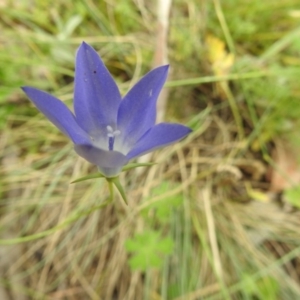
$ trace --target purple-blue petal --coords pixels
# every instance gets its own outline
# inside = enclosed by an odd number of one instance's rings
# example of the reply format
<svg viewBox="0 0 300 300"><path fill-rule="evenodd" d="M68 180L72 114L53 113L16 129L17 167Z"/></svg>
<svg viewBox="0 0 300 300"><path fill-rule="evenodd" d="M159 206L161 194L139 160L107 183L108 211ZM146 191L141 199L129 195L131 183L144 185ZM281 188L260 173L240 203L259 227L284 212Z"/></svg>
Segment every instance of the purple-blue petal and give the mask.
<svg viewBox="0 0 300 300"><path fill-rule="evenodd" d="M118 108L121 100L121 96L118 87L96 51L89 45L83 42L79 48L77 53L75 75L74 100L74 109L77 121L83 129L89 133L105 130L107 125L114 127L116 126Z"/></svg>
<svg viewBox="0 0 300 300"><path fill-rule="evenodd" d="M192 130L184 125L168 123L161 123L156 125L147 132L136 144L133 148L127 155L128 160L134 158L155 150L162 147L169 145L180 140L188 135Z"/></svg>
<svg viewBox="0 0 300 300"><path fill-rule="evenodd" d="M146 74L140 81L136 83L126 95L122 101L118 113L118 127L126 141L127 144L131 145L135 144L144 133L154 126L156 118L156 104L158 96L166 80L168 73L168 66L163 66L155 69Z"/></svg>
<svg viewBox="0 0 300 300"><path fill-rule="evenodd" d="M126 156L121 153L117 151L109 151L98 148L93 146L87 145L75 145L74 149L77 153L79 155L84 158L89 162L95 165L97 165L104 175L109 176L113 176L118 174L111 174L113 173L119 173L123 165L127 164L128 160Z"/></svg>
<svg viewBox="0 0 300 300"><path fill-rule="evenodd" d="M91 143L87 134L78 124L73 114L63 102L51 95L43 91L30 87L22 87L22 89L39 110L58 128L66 135L76 144L86 144Z"/></svg>

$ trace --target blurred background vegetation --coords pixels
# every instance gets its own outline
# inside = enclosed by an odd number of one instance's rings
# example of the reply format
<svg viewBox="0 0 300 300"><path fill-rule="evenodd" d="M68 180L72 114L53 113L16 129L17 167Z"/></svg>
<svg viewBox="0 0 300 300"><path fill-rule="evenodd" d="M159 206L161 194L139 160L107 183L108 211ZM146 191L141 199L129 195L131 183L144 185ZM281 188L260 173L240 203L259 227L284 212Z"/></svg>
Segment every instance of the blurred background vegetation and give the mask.
<svg viewBox="0 0 300 300"><path fill-rule="evenodd" d="M96 171L94 167L75 155L69 142L44 116L37 111L20 90L21 85L30 85L51 92L72 107L74 58L81 41L89 42L99 53L124 94L133 83L156 64L155 55L161 51L157 41L158 29L159 1L132 0L78 1L64 0L50 1L0 0L0 233L0 300L50 299L107 299L148 300L246 299L255 300L296 299L300 298L300 212L300 166L299 161L300 133L300 10L298 0L173 0L170 8L167 47L171 73L167 84L168 98L165 120L186 123L194 132L181 143L156 152L151 160L159 163L138 173L133 171L121 176L130 203L127 208L118 196L110 206L99 208L109 195L105 181L93 180L70 185L72 180Z"/></svg>

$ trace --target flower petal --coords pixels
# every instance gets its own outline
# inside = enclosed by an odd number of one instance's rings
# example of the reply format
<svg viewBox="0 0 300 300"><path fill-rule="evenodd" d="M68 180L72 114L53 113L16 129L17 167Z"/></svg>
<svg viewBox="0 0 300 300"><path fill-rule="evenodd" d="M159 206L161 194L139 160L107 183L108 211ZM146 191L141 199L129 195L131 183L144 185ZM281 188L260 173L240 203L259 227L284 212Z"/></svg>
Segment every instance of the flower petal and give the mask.
<svg viewBox="0 0 300 300"><path fill-rule="evenodd" d="M165 123L161 123L156 125L152 128L139 140L131 151L127 155L127 159L132 159L138 156L142 155L173 143L183 138L189 134L192 130L185 126L178 124Z"/></svg>
<svg viewBox="0 0 300 300"><path fill-rule="evenodd" d="M120 152L114 151L109 151L98 148L88 145L75 145L74 149L77 153L79 155L84 158L91 163L98 166L103 175L110 177L116 176L121 170L124 165L127 164L128 160L125 155L121 154Z"/></svg>
<svg viewBox="0 0 300 300"><path fill-rule="evenodd" d="M129 145L135 144L139 138L155 124L156 114L156 104L158 96L166 80L168 72L168 66L166 65L155 69L146 74L139 82L134 85L121 102L121 104L118 113L118 129L120 130L123 137Z"/></svg>
<svg viewBox="0 0 300 300"><path fill-rule="evenodd" d="M118 108L121 100L121 96L117 86L112 77L97 53L91 46L83 42L78 50L76 60L74 96L74 109L77 120L81 127L90 134L103 130L105 130L108 125L114 128L116 125Z"/></svg>
<svg viewBox="0 0 300 300"><path fill-rule="evenodd" d="M76 144L89 144L90 142L89 138L87 134L78 124L73 114L63 102L51 95L43 91L30 87L22 87L22 89L39 110L57 127L66 135Z"/></svg>

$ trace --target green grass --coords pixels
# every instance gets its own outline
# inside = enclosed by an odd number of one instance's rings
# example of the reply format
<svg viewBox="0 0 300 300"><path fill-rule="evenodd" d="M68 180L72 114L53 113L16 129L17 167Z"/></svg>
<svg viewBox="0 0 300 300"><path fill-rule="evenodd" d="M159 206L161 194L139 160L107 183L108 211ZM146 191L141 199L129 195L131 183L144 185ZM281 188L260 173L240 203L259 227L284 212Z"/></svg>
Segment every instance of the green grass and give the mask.
<svg viewBox="0 0 300 300"><path fill-rule="evenodd" d="M38 112L20 90L20 86L29 85L51 92L72 107L74 58L80 42L86 41L96 48L116 80L123 94L146 72L152 68L156 44L156 3L143 1L61 1L29 2L25 1L3 1L0 6L0 137L0 258L0 292L14 300L23 295L28 299L186 300L211 299L298 299L300 295L299 251L300 247L298 194L286 188L281 199L278 193L275 200L269 198L268 168L278 163L271 154L279 139L297 148L300 143L300 101L299 76L300 72L299 11L296 0L243 1L239 0L219 1L173 0L169 22L168 47L171 75L166 85L169 92L166 120L184 123L193 128L193 133L181 143L156 152L150 160L158 163L139 172L131 169L119 177L126 191L129 206L125 205L117 191L113 203L105 205L111 194L106 181L100 178L71 184L75 179L97 172L96 168L78 157L65 137ZM229 69L226 65L231 54L233 59ZM208 36L213 37L214 47L208 43ZM217 63L211 57L223 57Z"/></svg>

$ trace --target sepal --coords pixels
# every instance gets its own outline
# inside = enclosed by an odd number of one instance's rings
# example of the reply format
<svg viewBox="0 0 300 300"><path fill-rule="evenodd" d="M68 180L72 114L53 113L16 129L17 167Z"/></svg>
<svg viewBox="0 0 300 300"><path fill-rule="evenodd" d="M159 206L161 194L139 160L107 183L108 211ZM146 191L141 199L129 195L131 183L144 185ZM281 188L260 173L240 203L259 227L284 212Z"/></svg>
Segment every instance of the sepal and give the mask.
<svg viewBox="0 0 300 300"><path fill-rule="evenodd" d="M81 177L71 182L71 184L80 182L91 179L100 178L105 178L105 176L100 173L94 173L96 174L92 174L82 177Z"/></svg>

